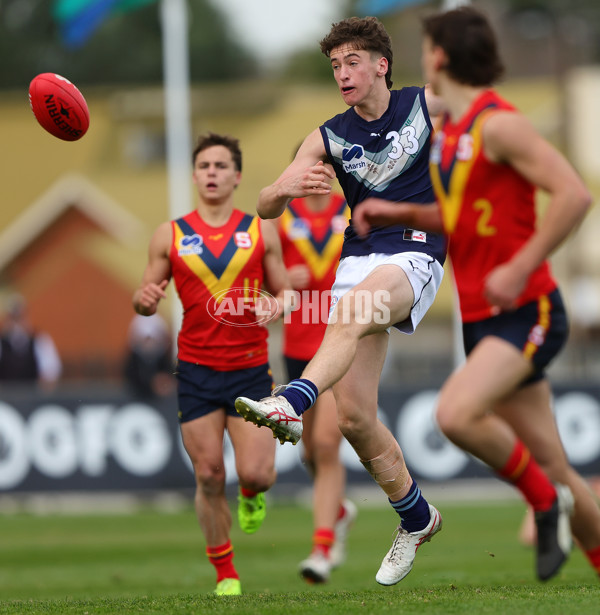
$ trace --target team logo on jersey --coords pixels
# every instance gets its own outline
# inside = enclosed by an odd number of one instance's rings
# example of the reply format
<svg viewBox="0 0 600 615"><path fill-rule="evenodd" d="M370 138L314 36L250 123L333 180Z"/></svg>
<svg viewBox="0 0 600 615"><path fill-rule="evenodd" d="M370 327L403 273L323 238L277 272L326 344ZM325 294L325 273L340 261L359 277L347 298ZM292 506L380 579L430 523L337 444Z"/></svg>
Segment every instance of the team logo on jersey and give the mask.
<svg viewBox="0 0 600 615"><path fill-rule="evenodd" d="M349 148L343 148L342 153L343 168L345 172L352 172L365 167L367 163L362 159L364 156L364 148L360 145L353 145Z"/></svg>
<svg viewBox="0 0 600 615"><path fill-rule="evenodd" d="M293 241L300 239L304 239L310 237L310 229L308 224L306 220L302 218L295 218L291 223L288 230L288 237Z"/></svg>
<svg viewBox="0 0 600 615"><path fill-rule="evenodd" d="M234 232L234 241L237 247L243 249L248 249L252 247L252 238L249 232L244 231L242 232Z"/></svg>
<svg viewBox="0 0 600 615"><path fill-rule="evenodd" d="M345 230L348 225L348 221L346 217L342 215L335 215L331 220L331 229L334 234L342 234Z"/></svg>
<svg viewBox="0 0 600 615"><path fill-rule="evenodd" d="M185 235L181 237L179 241L178 254L180 256L194 255L198 255L203 253L203 239L198 233L191 235Z"/></svg>
<svg viewBox="0 0 600 615"><path fill-rule="evenodd" d="M457 150L456 155L456 159L462 161L466 161L471 159L473 155L473 146L474 142L472 134L466 133L460 136L458 140Z"/></svg>

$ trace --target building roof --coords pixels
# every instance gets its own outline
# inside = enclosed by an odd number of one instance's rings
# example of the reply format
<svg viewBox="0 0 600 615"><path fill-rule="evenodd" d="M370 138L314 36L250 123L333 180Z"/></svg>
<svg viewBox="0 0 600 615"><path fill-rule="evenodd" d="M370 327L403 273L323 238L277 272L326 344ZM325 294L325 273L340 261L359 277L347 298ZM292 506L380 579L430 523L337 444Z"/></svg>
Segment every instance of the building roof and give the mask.
<svg viewBox="0 0 600 615"><path fill-rule="evenodd" d="M76 208L96 223L111 236L123 244L131 242L143 237L145 225L83 176L76 174L68 174L63 176L26 209L21 215L0 234L0 270L4 269L23 249L38 237L67 210L72 207Z"/></svg>

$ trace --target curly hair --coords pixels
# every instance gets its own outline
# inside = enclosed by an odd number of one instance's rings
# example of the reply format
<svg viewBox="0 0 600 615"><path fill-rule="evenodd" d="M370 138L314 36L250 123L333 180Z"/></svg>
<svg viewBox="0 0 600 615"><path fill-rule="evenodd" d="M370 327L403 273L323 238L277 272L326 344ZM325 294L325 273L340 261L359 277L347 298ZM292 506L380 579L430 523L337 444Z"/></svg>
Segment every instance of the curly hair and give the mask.
<svg viewBox="0 0 600 615"><path fill-rule="evenodd" d="M357 49L367 51L372 54L376 54L386 58L388 65L388 70L385 76L387 88L391 90L392 84L391 78L393 57L391 40L382 23L375 17L352 17L333 24L329 34L320 41L321 52L328 57L333 49L344 44L351 44Z"/></svg>
<svg viewBox="0 0 600 615"><path fill-rule="evenodd" d="M196 145L192 153L192 164L194 165L198 154L202 151L213 146L225 146L231 153L235 168L238 172L242 172L242 155L238 139L225 135L210 132L199 137Z"/></svg>

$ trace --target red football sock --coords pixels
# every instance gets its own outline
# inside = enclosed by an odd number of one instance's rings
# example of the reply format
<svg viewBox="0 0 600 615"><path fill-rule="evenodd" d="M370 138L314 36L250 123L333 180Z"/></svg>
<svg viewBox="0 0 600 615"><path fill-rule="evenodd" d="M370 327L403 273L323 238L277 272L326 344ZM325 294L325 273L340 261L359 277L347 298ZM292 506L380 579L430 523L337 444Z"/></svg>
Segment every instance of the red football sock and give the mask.
<svg viewBox="0 0 600 615"><path fill-rule="evenodd" d="M206 547L206 553L209 560L215 568L217 573L217 583L226 578L232 578L239 579L239 575L236 571L232 561L234 556L233 547L230 540L222 545L214 547Z"/></svg>
<svg viewBox="0 0 600 615"><path fill-rule="evenodd" d="M600 577L600 546L585 552L585 554L593 568L594 568Z"/></svg>
<svg viewBox="0 0 600 615"><path fill-rule="evenodd" d="M556 498L556 489L532 456L530 452L521 441L517 440L512 453L505 466L498 471L499 475L516 486L535 511L545 511L550 509Z"/></svg>
<svg viewBox="0 0 600 615"><path fill-rule="evenodd" d="M328 557L335 538L334 530L327 528L317 528L313 535L313 551L321 551L324 555Z"/></svg>
<svg viewBox="0 0 600 615"><path fill-rule="evenodd" d="M343 504L344 503L340 503L340 505L336 522L342 519L346 514L346 509Z"/></svg>

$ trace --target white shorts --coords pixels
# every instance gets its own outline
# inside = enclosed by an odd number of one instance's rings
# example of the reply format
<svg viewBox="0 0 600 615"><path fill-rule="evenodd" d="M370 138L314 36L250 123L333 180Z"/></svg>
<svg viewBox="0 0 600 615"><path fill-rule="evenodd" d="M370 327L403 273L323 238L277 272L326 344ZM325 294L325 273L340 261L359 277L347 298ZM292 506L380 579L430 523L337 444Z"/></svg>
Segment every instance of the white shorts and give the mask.
<svg viewBox="0 0 600 615"><path fill-rule="evenodd" d="M392 325L403 333L412 334L432 304L435 298L443 277L444 269L432 256L421 252L404 252L395 254L387 254L377 253L364 256L349 256L342 259L339 264L331 293L331 305L329 314L330 318L334 308L340 298L365 279L378 266L391 264L400 267L405 273L412 287L415 299L411 310L410 317L403 321Z"/></svg>

